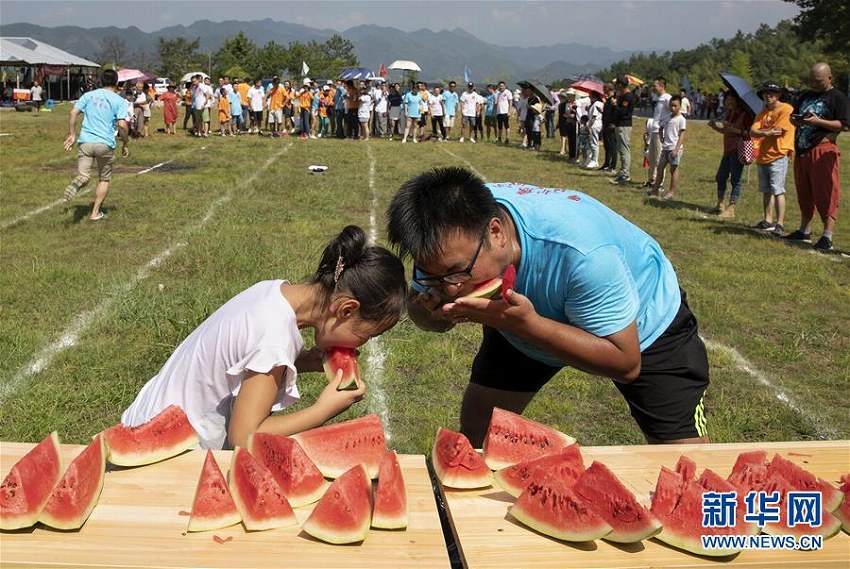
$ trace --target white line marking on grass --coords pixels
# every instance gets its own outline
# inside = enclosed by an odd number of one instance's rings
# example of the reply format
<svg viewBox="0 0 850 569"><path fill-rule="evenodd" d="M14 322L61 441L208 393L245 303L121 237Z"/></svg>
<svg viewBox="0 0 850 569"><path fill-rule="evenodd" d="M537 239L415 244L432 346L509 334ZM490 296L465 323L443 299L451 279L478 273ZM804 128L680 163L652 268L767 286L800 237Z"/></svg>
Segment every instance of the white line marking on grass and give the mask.
<svg viewBox="0 0 850 569"><path fill-rule="evenodd" d="M835 439L838 435L835 429L818 419L818 415L802 405L786 390L772 381L766 374L759 370L735 349L707 339L701 336L706 346L711 349L723 352L731 358L736 367L770 390L778 401L799 415L805 422L809 422L813 427L819 439Z"/></svg>
<svg viewBox="0 0 850 569"><path fill-rule="evenodd" d="M381 419L384 429L385 437L388 443L392 436L390 425L386 393L383 387L384 377L384 368L387 352L381 337L377 337L369 341L366 345L367 363L370 374L368 385L370 394L369 406L372 411L378 414ZM377 241L377 220L376 213L378 206L378 199L375 190L375 170L376 162L371 147L368 143L366 147L369 160L369 172L368 183L371 193L371 202L369 220L369 245L375 245Z"/></svg>
<svg viewBox="0 0 850 569"><path fill-rule="evenodd" d="M163 250L149 261L128 281L112 288L104 294L105 299L93 309L81 313L76 316L69 327L64 330L56 340L42 348L34 359L0 384L0 403L34 375L46 369L53 362L54 358L65 350L77 344L81 335L93 324L111 309L114 304L125 294L132 292L137 285L146 278L167 259L177 251L187 245L188 240L184 237ZM240 191L250 185L284 153L292 146L291 142L270 158L245 181L236 188L231 186L226 193L209 205L206 215L197 223L185 228L183 234L187 236L200 230L210 221L219 208L231 200L235 191Z"/></svg>
<svg viewBox="0 0 850 569"><path fill-rule="evenodd" d="M174 157L173 159L163 162L161 162L147 169L141 171L136 174L137 175L141 175L149 172L162 166L170 163L174 161Z"/></svg>
<svg viewBox="0 0 850 569"><path fill-rule="evenodd" d="M486 182L486 177L481 174L469 161L462 157L457 155L446 148L444 144L440 147L448 154L452 156L458 160L466 164L475 174L481 178Z"/></svg>

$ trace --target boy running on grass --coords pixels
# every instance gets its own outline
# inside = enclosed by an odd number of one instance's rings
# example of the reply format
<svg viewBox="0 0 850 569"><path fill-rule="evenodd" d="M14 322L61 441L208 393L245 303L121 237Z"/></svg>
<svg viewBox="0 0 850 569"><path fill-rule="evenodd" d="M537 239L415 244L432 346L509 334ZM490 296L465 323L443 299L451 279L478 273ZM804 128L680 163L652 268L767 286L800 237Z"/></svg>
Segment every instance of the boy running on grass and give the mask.
<svg viewBox="0 0 850 569"><path fill-rule="evenodd" d="M669 105L670 117L660 125L659 133L662 145L662 152L654 178L655 180L649 196L658 197L659 189L664 177L664 170L669 162L670 168L670 190L664 196L665 201L674 199L679 179L679 167L682 154L686 128L686 119L681 113L681 96L675 95L670 98Z"/></svg>

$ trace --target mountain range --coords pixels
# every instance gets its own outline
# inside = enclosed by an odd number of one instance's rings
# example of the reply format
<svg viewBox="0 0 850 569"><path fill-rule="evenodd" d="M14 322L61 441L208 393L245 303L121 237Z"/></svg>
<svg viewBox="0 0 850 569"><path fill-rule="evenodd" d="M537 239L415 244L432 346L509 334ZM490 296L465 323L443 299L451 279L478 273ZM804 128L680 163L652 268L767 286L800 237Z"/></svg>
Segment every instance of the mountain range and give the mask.
<svg viewBox="0 0 850 569"><path fill-rule="evenodd" d="M462 77L465 65L472 71L472 79L480 83L505 79L510 81L533 78L545 82L561 79L574 74L591 73L618 61L628 59L633 52L569 43L537 47L512 47L488 43L460 28L435 32L427 29L405 32L395 28L370 25L360 25L340 32L267 19L262 20L213 22L208 20L199 20L188 26L169 26L153 32L145 32L133 26L125 28L112 27L84 28L74 26L46 27L25 23L0 24L0 35L7 37L22 36L35 38L85 58L93 58L101 51L102 39L116 36L124 41L128 54L139 53L142 49L155 58L158 38L201 38L200 49L201 53L214 52L228 38L236 35L240 30L259 47L271 41L284 46L292 42L324 41L337 33L352 42L361 65L377 71L382 63L389 65L395 59L413 60L422 68L421 79L432 80Z"/></svg>

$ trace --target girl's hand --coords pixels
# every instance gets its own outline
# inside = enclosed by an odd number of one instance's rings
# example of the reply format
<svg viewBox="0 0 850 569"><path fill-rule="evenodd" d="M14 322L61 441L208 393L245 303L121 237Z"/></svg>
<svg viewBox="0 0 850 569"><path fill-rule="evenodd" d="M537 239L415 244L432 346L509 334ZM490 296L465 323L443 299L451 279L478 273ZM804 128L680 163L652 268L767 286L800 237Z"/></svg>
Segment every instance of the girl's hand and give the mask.
<svg viewBox="0 0 850 569"><path fill-rule="evenodd" d="M330 381L321 393L315 405L319 406L328 414L328 419L337 415L348 409L352 405L357 402L362 400L365 396L366 391L365 384L362 380L357 380L357 390L338 390L343 378L343 371L339 370L334 380Z"/></svg>

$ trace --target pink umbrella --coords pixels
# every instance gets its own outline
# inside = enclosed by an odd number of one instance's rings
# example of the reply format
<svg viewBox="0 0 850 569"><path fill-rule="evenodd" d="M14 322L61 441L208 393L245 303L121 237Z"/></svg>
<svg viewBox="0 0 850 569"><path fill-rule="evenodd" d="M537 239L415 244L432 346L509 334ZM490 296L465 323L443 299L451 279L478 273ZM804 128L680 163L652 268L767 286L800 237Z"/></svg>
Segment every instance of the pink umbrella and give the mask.
<svg viewBox="0 0 850 569"><path fill-rule="evenodd" d="M125 68L118 71L118 82L133 81L141 81L145 82L156 78L157 76L137 69Z"/></svg>
<svg viewBox="0 0 850 569"><path fill-rule="evenodd" d="M574 82L569 87L587 92L596 92L600 94L604 94L603 88L603 84L593 80L585 79Z"/></svg>

